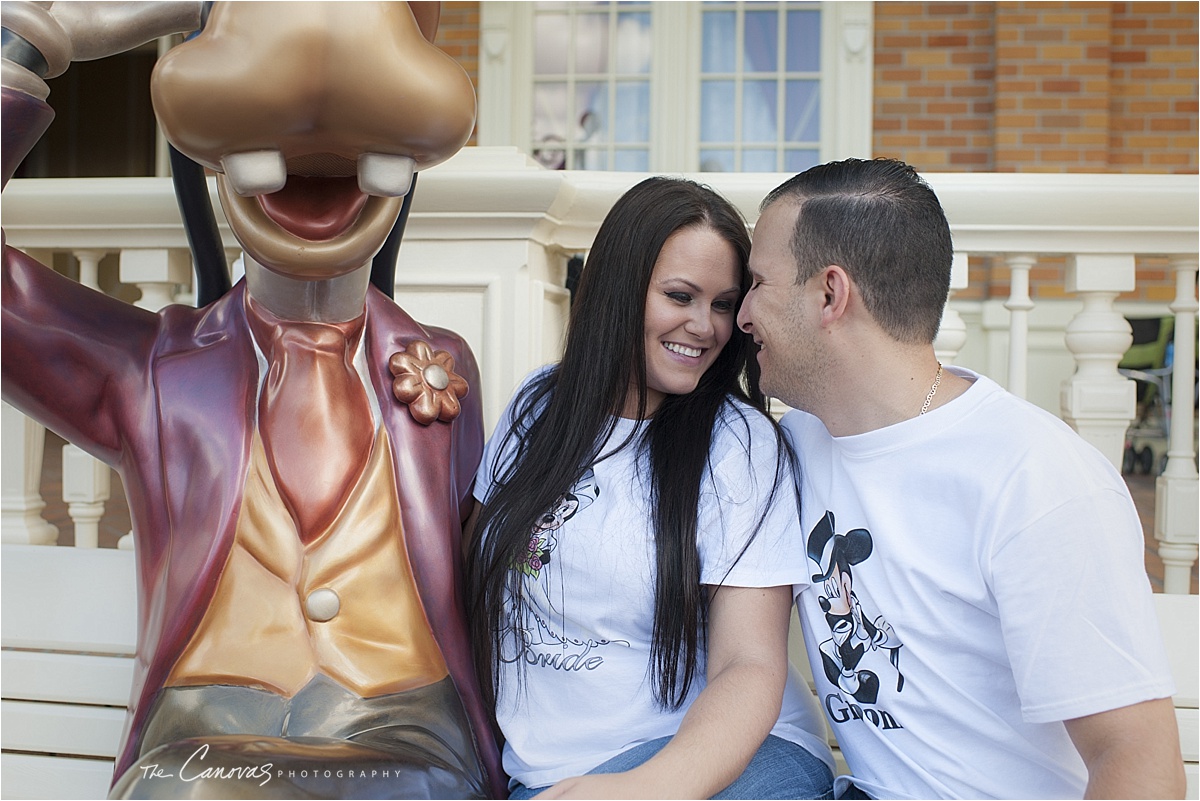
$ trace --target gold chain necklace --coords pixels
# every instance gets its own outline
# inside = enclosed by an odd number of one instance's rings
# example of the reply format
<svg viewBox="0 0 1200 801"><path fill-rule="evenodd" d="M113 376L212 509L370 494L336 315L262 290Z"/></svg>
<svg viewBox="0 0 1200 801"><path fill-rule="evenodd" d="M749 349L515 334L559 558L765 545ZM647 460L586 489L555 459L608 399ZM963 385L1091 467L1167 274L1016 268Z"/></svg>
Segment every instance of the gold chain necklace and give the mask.
<svg viewBox="0 0 1200 801"><path fill-rule="evenodd" d="M936 374L930 390L919 413L919 416L925 414L928 410L942 379L943 371L943 367L939 360Z"/></svg>

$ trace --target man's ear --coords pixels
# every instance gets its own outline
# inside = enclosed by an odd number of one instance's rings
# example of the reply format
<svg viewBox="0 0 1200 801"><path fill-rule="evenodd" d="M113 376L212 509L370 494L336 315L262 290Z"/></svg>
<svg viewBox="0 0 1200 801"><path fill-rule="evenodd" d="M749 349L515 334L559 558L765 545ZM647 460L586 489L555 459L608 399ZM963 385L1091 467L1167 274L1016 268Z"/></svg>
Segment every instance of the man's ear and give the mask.
<svg viewBox="0 0 1200 801"><path fill-rule="evenodd" d="M819 278L823 299L821 310L821 321L823 325L828 325L839 321L844 318L849 306L853 289L851 280L844 268L838 265L828 265L821 272Z"/></svg>

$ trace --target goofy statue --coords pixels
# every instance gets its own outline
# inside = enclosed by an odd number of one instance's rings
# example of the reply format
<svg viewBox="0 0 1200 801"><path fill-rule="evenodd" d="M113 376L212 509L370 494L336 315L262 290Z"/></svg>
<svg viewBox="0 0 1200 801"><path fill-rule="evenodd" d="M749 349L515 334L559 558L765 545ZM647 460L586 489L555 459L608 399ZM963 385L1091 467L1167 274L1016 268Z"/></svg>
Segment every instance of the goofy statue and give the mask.
<svg viewBox="0 0 1200 801"><path fill-rule="evenodd" d="M168 142L198 272L199 308L172 306L154 314L90 291L3 244L2 372L4 399L119 471L126 488L134 530L139 609L136 668L111 797L476 798L500 794L504 787L496 746L471 665L460 587L460 537L483 440L478 370L469 348L458 335L416 322L391 300L392 267L415 171L440 163L464 146L475 121L475 94L465 71L431 43L441 14L437 2L3 3L3 176L7 180L52 121L46 79L63 73L71 62L118 53L167 33L201 31L161 58L152 77L152 102ZM244 252L245 279L230 288L204 180L204 167L215 173L222 209Z"/></svg>

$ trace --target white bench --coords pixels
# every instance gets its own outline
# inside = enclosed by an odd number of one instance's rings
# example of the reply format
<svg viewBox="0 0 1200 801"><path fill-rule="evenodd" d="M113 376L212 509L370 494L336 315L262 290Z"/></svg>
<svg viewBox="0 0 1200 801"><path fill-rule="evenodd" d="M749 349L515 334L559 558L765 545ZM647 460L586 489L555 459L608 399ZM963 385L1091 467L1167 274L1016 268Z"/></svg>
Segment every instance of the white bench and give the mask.
<svg viewBox="0 0 1200 801"><path fill-rule="evenodd" d="M107 793L131 684L136 622L134 556L128 551L3 544L0 595L2 663L0 667L0 796L7 798L103 798ZM1175 699L1188 777L1188 798L1198 798L1198 637L1200 618L1197 596L1155 596L1179 692ZM796 625L791 645L792 659L812 680ZM838 751L839 770L847 770Z"/></svg>

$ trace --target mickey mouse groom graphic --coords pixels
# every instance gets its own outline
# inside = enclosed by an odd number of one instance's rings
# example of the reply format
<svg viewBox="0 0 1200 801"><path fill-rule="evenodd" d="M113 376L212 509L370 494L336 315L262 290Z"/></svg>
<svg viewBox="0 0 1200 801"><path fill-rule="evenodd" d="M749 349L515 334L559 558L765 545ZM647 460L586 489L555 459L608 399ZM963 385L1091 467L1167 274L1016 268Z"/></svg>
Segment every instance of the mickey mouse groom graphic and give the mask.
<svg viewBox="0 0 1200 801"><path fill-rule="evenodd" d="M904 678L899 672L899 650L902 645L892 628L881 615L872 621L865 616L854 590L853 566L863 563L871 556L873 545L870 532L865 529L854 529L844 534L835 534L835 515L827 510L808 536L807 553L819 570L811 576L814 583L822 583L818 598L832 637L820 643L821 660L827 678L844 693L861 703L873 704L877 701L880 685L878 674L863 664L873 652L888 650L891 664L897 671L897 693L903 690Z"/></svg>

